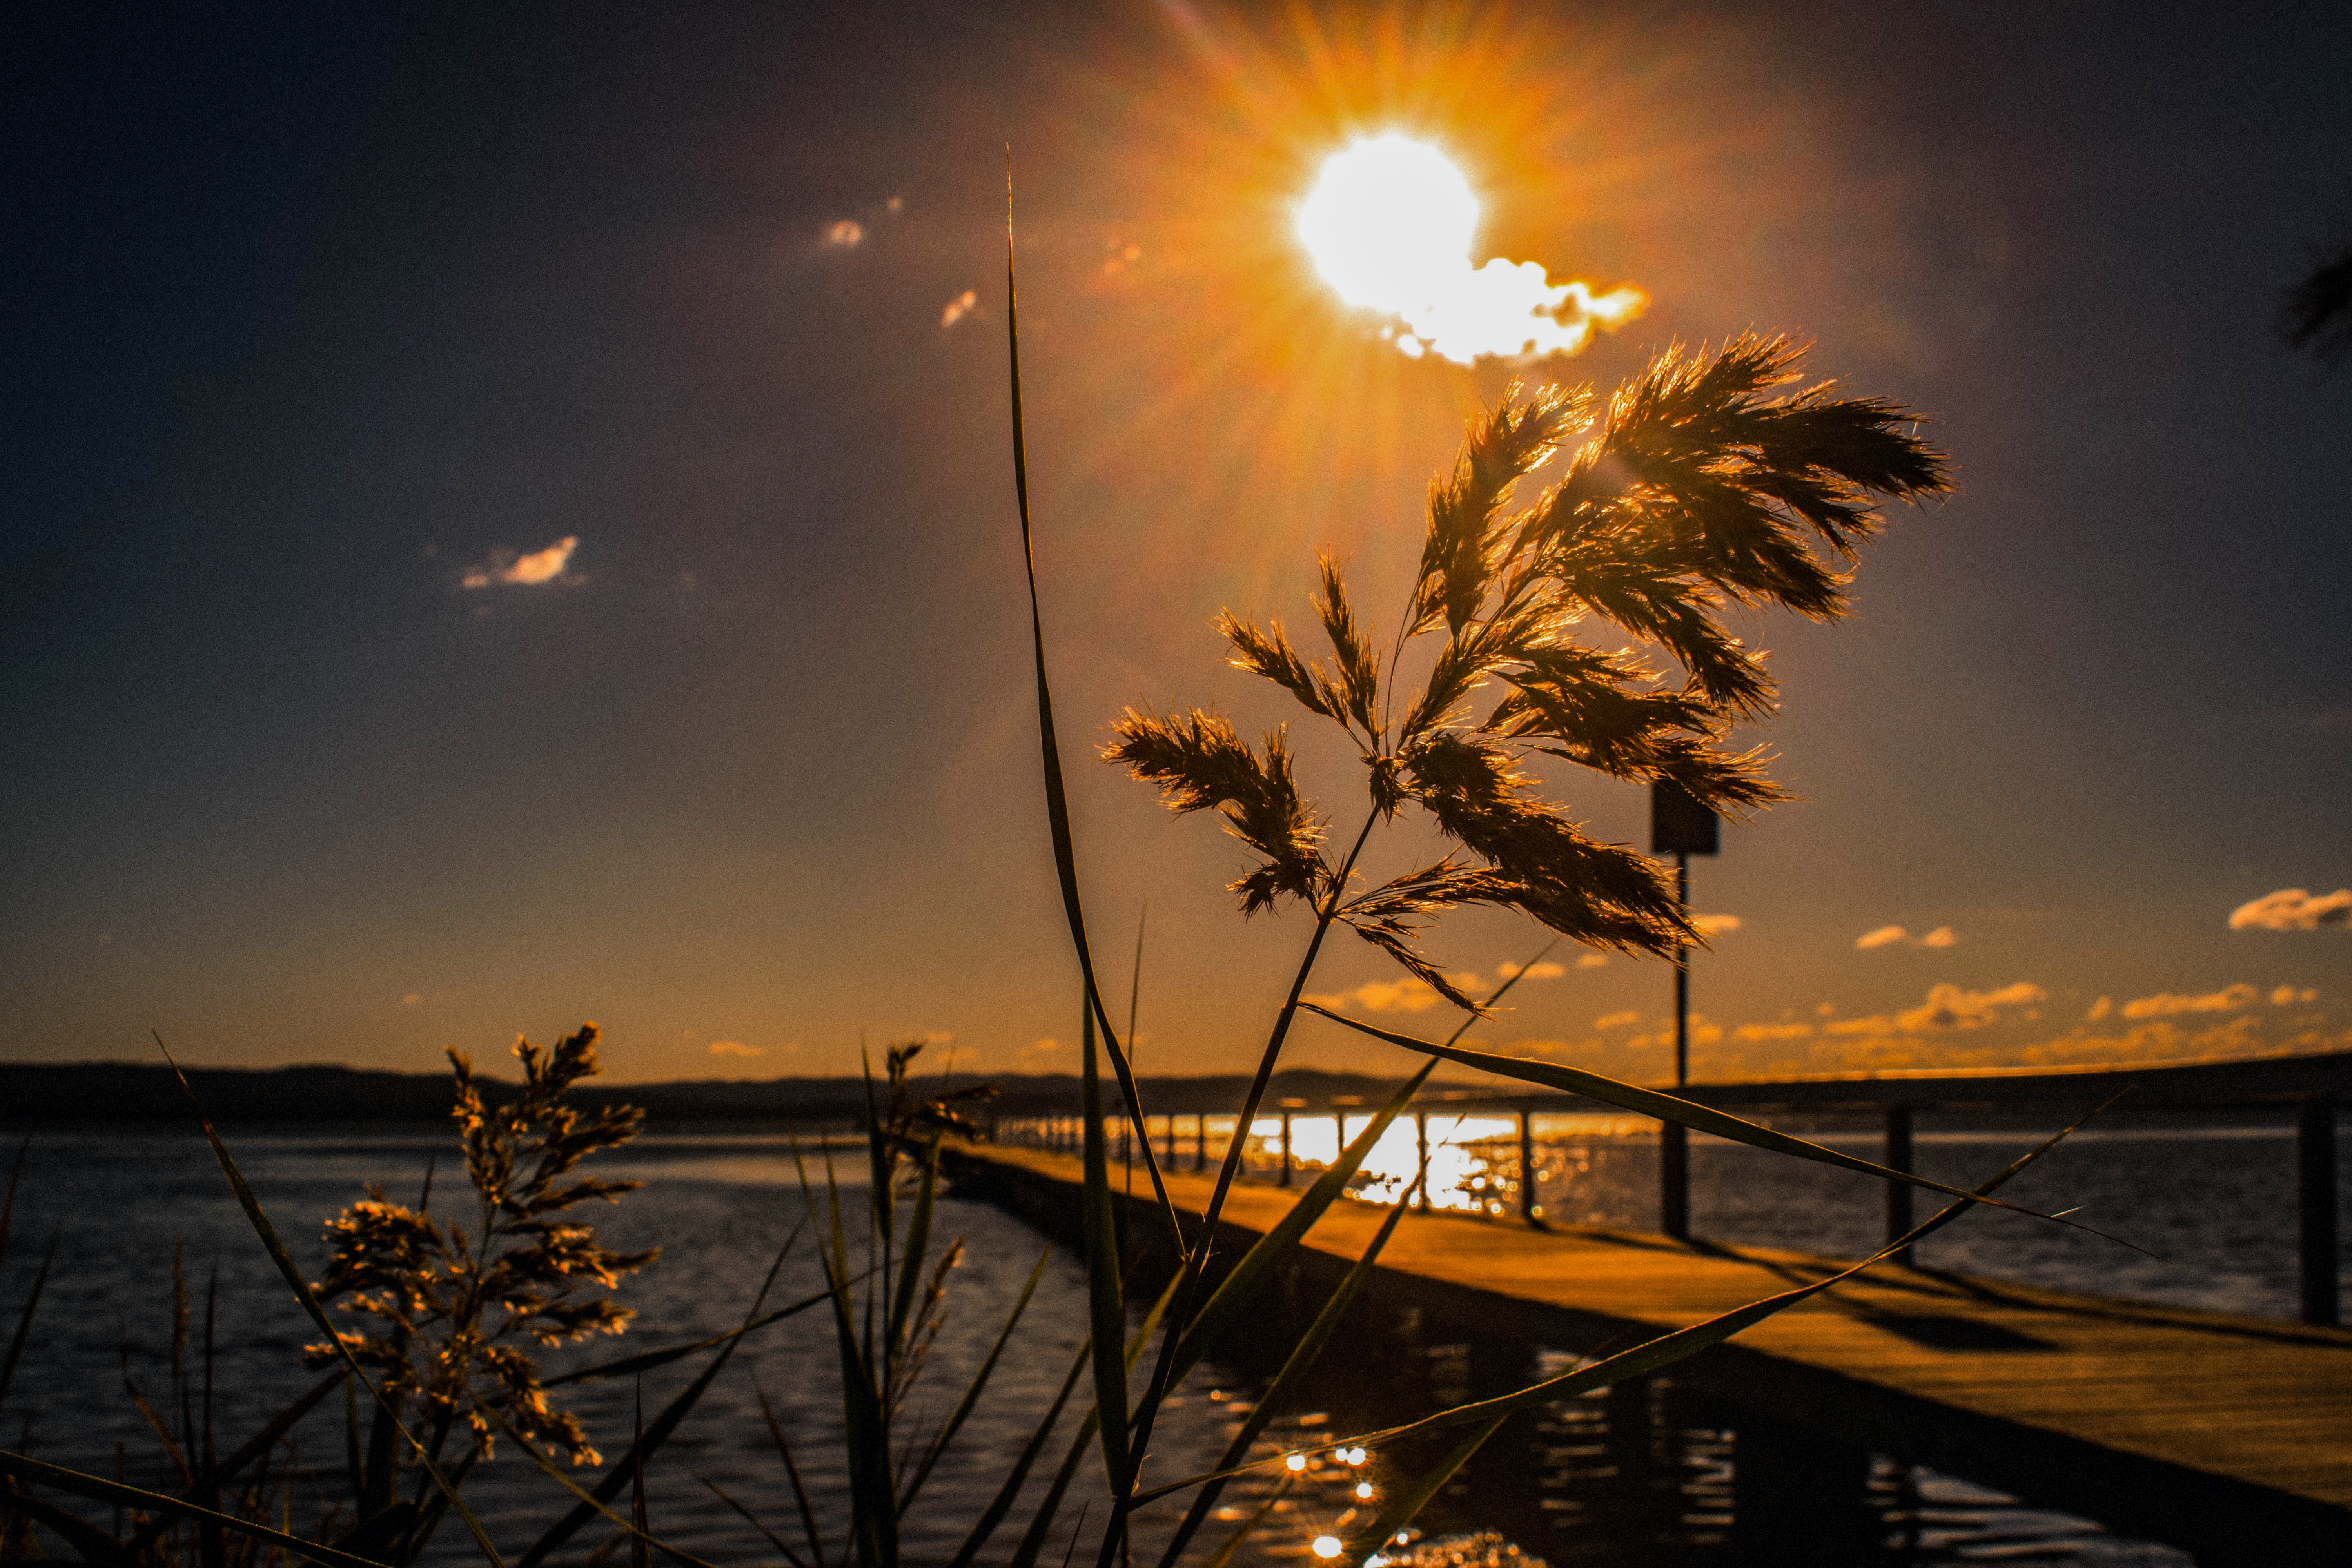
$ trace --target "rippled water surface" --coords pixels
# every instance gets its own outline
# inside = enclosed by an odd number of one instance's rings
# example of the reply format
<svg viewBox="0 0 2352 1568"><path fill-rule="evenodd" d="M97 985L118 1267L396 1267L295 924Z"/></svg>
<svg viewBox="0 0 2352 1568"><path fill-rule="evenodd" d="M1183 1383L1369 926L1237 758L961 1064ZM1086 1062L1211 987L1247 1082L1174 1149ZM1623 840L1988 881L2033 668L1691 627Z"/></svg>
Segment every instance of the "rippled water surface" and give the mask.
<svg viewBox="0 0 2352 1568"><path fill-rule="evenodd" d="M1989 1559L2182 1565L2187 1557L1878 1456L1802 1463L1808 1444L1660 1377L1516 1417L1424 1514L1415 1560L1580 1563L1661 1568L1759 1562L1759 1531L1794 1530L1786 1503L1877 1563L1948 1564ZM199 1316L217 1276L216 1422L226 1448L314 1379L298 1362L310 1326L278 1281L197 1138L145 1131L47 1134L33 1142L19 1195L0 1304L12 1321L47 1238L58 1237L56 1264L5 1417L7 1445L110 1474L119 1446L132 1480L163 1481L155 1439L124 1388L124 1368L152 1398L166 1384L173 1256L184 1251ZM2133 1237L2173 1256L2168 1266L1992 1215L1929 1260L1942 1266L2284 1316L2293 1304L2291 1143L2258 1129L2087 1139L2028 1199L2131 1221ZM665 1249L625 1293L640 1315L625 1339L546 1355L550 1372L734 1327L803 1207L790 1156L775 1139L646 1138L603 1171L648 1185L594 1216L611 1246ZM908 1560L945 1563L1053 1395L1086 1333L1084 1274L1076 1258L994 1207L950 1198L939 1228L967 1242L950 1316L917 1405L937 1416L982 1359L1021 1281L1044 1254L1046 1279L993 1388L907 1521ZM838 1533L845 1493L831 1326L811 1311L750 1342L647 1475L656 1531L718 1563L781 1561L755 1530L717 1501L705 1480L740 1499L790 1542L798 1540L789 1494L757 1408L755 1386L772 1400L824 1516ZM1585 1347L1475 1345L1374 1303L1360 1309L1299 1408L1277 1419L1266 1441L1286 1447L1393 1421L1570 1365ZM324 1263L319 1223L375 1180L411 1198L436 1155L446 1204L454 1147L444 1134L268 1135L232 1139L257 1194L309 1270ZM1864 1249L1878 1232L1874 1194L1815 1188L1811 1170L1705 1143L1695 1150L1695 1219L1706 1234L1836 1253ZM1360 1465L1321 1449L1305 1472L1235 1485L1191 1556L1201 1560L1238 1521L1270 1504L1267 1524L1236 1563L1309 1562L1316 1535L1348 1530L1410 1455L1368 1455ZM1646 1225L1654 1212L1654 1142L1576 1135L1545 1140L1543 1200L1555 1217ZM1153 1442L1155 1473L1172 1478L1208 1468L1272 1370L1242 1354L1208 1364L1171 1406ZM504 1456L476 1472L467 1493L510 1557L571 1500L525 1462ZM1933 1174L1975 1179L2015 1152L2013 1135L1956 1131L1922 1138L1922 1165ZM565 1390L608 1456L625 1448L635 1388L605 1382ZM295 1434L308 1464L340 1470L344 1421L334 1401ZM803 1246L779 1276L778 1300L814 1291L817 1264ZM690 1363L646 1376L645 1407L657 1410L694 1375ZM1099 1523L1097 1465L1082 1463L1065 1522L1087 1507ZM1028 1517L1025 1501L982 1560L1003 1562ZM441 1561L467 1557L454 1526L436 1547ZM864 1171L860 1149L840 1156L845 1182ZM583 1532L575 1558L604 1543L606 1530ZM1061 1562L1066 1532L1041 1560Z"/></svg>

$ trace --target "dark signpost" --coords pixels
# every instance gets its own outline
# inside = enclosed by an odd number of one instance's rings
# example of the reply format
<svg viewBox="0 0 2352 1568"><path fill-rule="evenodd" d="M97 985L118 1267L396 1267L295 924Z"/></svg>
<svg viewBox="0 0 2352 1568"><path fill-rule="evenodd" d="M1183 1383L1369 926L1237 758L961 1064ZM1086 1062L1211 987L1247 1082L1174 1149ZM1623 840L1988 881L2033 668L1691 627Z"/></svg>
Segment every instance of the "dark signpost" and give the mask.
<svg viewBox="0 0 2352 1568"><path fill-rule="evenodd" d="M1659 779L1652 784L1652 854L1675 857L1679 908L1688 915L1688 858L1693 854L1712 856L1719 853L1719 818L1680 784ZM1661 1126L1661 1228L1668 1237L1688 1238L1688 1130L1674 1122ZM1677 947L1675 963L1675 1085L1679 1089L1688 1084L1687 1000L1688 996L1688 948Z"/></svg>

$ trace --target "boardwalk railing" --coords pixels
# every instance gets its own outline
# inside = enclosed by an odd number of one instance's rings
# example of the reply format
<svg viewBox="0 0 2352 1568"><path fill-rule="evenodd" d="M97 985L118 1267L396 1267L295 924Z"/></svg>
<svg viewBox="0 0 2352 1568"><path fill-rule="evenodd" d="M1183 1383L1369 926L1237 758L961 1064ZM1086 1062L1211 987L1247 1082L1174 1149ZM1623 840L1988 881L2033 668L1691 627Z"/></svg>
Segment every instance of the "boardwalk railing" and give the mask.
<svg viewBox="0 0 2352 1568"><path fill-rule="evenodd" d="M2338 1109L2352 1100L2352 1049L2291 1056L2137 1066L1902 1070L1694 1084L1679 1092L1691 1100L1745 1115L1832 1110L1874 1110L1882 1120L1883 1165L1911 1173L1916 1117L1924 1110L2041 1107L2079 1114L2120 1095L2130 1110L2261 1108L2294 1118L2300 1314L2305 1322L2333 1326L2340 1321L2336 1127ZM1530 1223L1538 1218L1535 1117L1613 1110L1583 1097L1450 1089L1424 1094L1411 1106L1421 1156L1428 1157L1430 1118L1477 1113L1510 1117L1516 1123L1518 1210ZM1213 1123L1233 1130L1234 1117L1189 1112L1151 1118L1167 1168L1204 1170L1223 1155L1223 1139L1211 1148ZM1259 1121L1274 1148L1268 1175L1286 1187L1297 1164L1293 1152L1294 1121L1368 1115L1359 1100L1288 1099ZM1005 1142L1075 1151L1083 1125L1080 1117L1006 1118L996 1133ZM1668 1234L1687 1237L1688 1168L1663 1161L1660 1210ZM1885 1199L1885 1235L1897 1240L1916 1224L1911 1186L1889 1181ZM1115 1141L1127 1135L1124 1119L1108 1131Z"/></svg>

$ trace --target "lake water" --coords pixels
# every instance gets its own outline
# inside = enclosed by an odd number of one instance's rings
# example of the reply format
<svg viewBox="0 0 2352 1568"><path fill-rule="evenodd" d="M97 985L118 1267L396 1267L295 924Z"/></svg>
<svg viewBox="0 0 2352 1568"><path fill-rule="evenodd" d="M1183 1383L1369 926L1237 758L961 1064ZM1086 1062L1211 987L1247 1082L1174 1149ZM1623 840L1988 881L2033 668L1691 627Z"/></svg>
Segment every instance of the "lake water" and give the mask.
<svg viewBox="0 0 2352 1568"><path fill-rule="evenodd" d="M1423 1535L1400 1562L1544 1561L1658 1568L1773 1562L1791 1496L1874 1563L1938 1565L1989 1560L2186 1565L2185 1554L2020 1505L1958 1479L1865 1455L1805 1493L1801 1442L1664 1377L1515 1418L1423 1515ZM119 1447L133 1481L163 1482L155 1440L123 1388L124 1366L152 1398L166 1382L173 1257L183 1250L198 1304L218 1271L217 1409L225 1448L309 1383L298 1348L315 1334L278 1282L197 1137L145 1131L46 1133L30 1146L0 1290L11 1322L45 1241L59 1237L56 1268L1 1422L8 1446L111 1474ZM2168 1264L1999 1215L1971 1215L1928 1262L2000 1275L2284 1317L2293 1306L2291 1143L2268 1129L2214 1127L2086 1139L2020 1198L2121 1219ZM645 1181L646 1189L592 1215L614 1247L663 1246L665 1257L625 1290L640 1315L627 1337L544 1357L549 1372L733 1328L803 1206L788 1150L775 1138L648 1137L607 1161L603 1173ZM945 1563L1046 1405L1087 1331L1083 1269L1076 1257L992 1206L949 1199L940 1230L968 1244L920 1405L938 1415L982 1360L1020 1282L1045 1254L1045 1280L993 1387L907 1521L908 1561ZM739 1355L646 1478L656 1533L718 1563L780 1561L756 1531L715 1500L699 1476L746 1502L789 1542L798 1540L788 1489L758 1415L755 1384L775 1403L823 1515L839 1527L846 1482L836 1455L840 1419L829 1324L814 1311L765 1331ZM1276 1420L1265 1441L1284 1448L1373 1426L1569 1365L1585 1347L1465 1344L1377 1309L1360 1310L1299 1407ZM446 1133L233 1135L249 1180L307 1268L322 1266L320 1222L375 1180L412 1195L436 1155L446 1195L456 1151ZM1695 1223L1706 1235L1837 1253L1866 1247L1878 1229L1876 1192L1855 1180L1822 1202L1811 1170L1703 1142L1694 1149ZM1316 1535L1345 1532L1359 1487L1388 1484L1392 1455L1352 1464L1324 1450L1298 1475L1235 1485L1190 1557L1202 1560L1240 1518L1270 1502L1266 1524L1235 1563L1310 1563ZM1557 1219L1649 1223L1655 1142L1571 1128L1544 1142L1544 1204ZM1242 1357L1207 1364L1171 1405L1154 1441L1153 1473L1169 1479L1206 1469L1271 1372ZM476 1471L467 1493L503 1550L515 1554L571 1500L524 1460L505 1456ZM1974 1181L2011 1156L2017 1135L1961 1129L1922 1137L1923 1169ZM562 1391L608 1456L625 1448L635 1388L601 1382ZM333 1403L296 1430L304 1460L323 1473L341 1469L344 1424ZM1098 1466L1089 1463L1043 1561L1059 1563L1081 1507L1100 1522ZM781 1300L816 1289L818 1265L803 1245L779 1277ZM646 1375L644 1405L655 1411L693 1376L688 1363ZM1003 1562L1028 1517L1024 1502L982 1561ZM436 1545L437 1561L466 1562L470 1546L454 1525ZM1153 1510L1137 1533L1153 1555L1173 1511ZM583 1531L570 1560L583 1560L612 1532ZM840 1159L845 1183L864 1171L862 1150Z"/></svg>

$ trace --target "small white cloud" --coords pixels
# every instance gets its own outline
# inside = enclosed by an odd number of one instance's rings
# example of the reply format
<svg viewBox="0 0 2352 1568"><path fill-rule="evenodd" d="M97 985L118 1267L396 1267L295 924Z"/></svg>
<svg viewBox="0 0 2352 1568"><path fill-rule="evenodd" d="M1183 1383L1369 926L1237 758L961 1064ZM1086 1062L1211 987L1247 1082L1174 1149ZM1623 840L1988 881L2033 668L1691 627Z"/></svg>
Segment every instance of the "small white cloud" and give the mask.
<svg viewBox="0 0 2352 1568"><path fill-rule="evenodd" d="M1631 1025L1639 1022L1641 1016L1636 1010L1623 1010L1603 1016L1596 1019L1594 1026L1600 1029L1606 1029Z"/></svg>
<svg viewBox="0 0 2352 1568"><path fill-rule="evenodd" d="M1541 961L1527 965L1506 963L1497 967L1500 979L1507 980L1517 976L1529 980L1542 980L1560 977L1567 972L1561 964L1549 961Z"/></svg>
<svg viewBox="0 0 2352 1568"><path fill-rule="evenodd" d="M946 330L953 327L965 318L975 313L979 308L976 290L967 289L948 303L943 309L940 319L941 329Z"/></svg>
<svg viewBox="0 0 2352 1568"><path fill-rule="evenodd" d="M1998 1021L2000 1008L2027 1005L2047 1000L2047 992L2034 984L2021 981L1993 991L1973 992L1947 983L1931 986L1924 1005L1897 1015L1897 1022L1907 1033L1948 1028L1974 1028Z"/></svg>
<svg viewBox="0 0 2352 1568"><path fill-rule="evenodd" d="M2291 984L2282 984L2273 989L2270 994L2270 1001L2276 1005L2287 1005L2298 1003L2309 1003L2316 1000L2319 994L2315 988L2305 987L2300 989Z"/></svg>
<svg viewBox="0 0 2352 1568"><path fill-rule="evenodd" d="M894 215L903 212L905 205L904 198L896 195L887 199L885 205L887 211Z"/></svg>
<svg viewBox="0 0 2352 1568"><path fill-rule="evenodd" d="M1056 1038L1048 1037L1034 1040L1022 1047L1019 1055L1025 1059L1034 1059L1051 1056L1062 1049L1062 1043Z"/></svg>
<svg viewBox="0 0 2352 1568"><path fill-rule="evenodd" d="M824 241L827 246L842 248L853 248L859 245L865 237L865 230L862 225L852 219L843 219L832 223L825 231Z"/></svg>
<svg viewBox="0 0 2352 1568"><path fill-rule="evenodd" d="M1994 990L1974 991L1944 982L1931 986L1922 1005L1891 1016L1884 1014L1829 1022L1823 1031L1833 1036L1883 1037L1898 1033L1916 1034L1955 1029L1971 1029L2000 1022L2003 1009L2027 1008L2049 999L2046 991L2032 983L2021 981Z"/></svg>
<svg viewBox="0 0 2352 1568"><path fill-rule="evenodd" d="M488 588L494 584L537 585L562 579L579 542L576 536L568 536L542 550L517 557L507 552L496 552L489 562L467 569L461 578L461 586L468 591Z"/></svg>
<svg viewBox="0 0 2352 1568"><path fill-rule="evenodd" d="M2231 913L2227 923L2231 930L2259 929L2278 931L2352 929L2352 889L2342 889L2324 896L2314 895L2301 888L2279 889L2242 905Z"/></svg>
<svg viewBox="0 0 2352 1568"><path fill-rule="evenodd" d="M1904 926L1887 925L1872 931L1856 939L1854 943L1855 949L1866 951L1899 944L1915 948L1943 949L1955 946L1959 939L1949 926L1940 926L1914 938Z"/></svg>
<svg viewBox="0 0 2352 1568"><path fill-rule="evenodd" d="M712 1056L726 1056L745 1058L758 1058L764 1053L761 1047L747 1046L740 1042L730 1040L715 1040L709 1043L708 1049Z"/></svg>
<svg viewBox="0 0 2352 1568"><path fill-rule="evenodd" d="M1575 966L1580 969L1596 969L1606 966L1608 960L1607 954L1595 952L1585 953L1578 958Z"/></svg>
<svg viewBox="0 0 2352 1568"><path fill-rule="evenodd" d="M2121 1008L2123 1017L2134 1021L2198 1013L2227 1012L2242 1009L2258 1000L2261 993L2251 984L2237 983L2210 993L2194 994L2163 993L2126 1002Z"/></svg>
<svg viewBox="0 0 2352 1568"><path fill-rule="evenodd" d="M2103 1020L2112 1013L2114 1005L2111 997L2102 994L2084 1016L2090 1021Z"/></svg>
<svg viewBox="0 0 2352 1568"><path fill-rule="evenodd" d="M403 995L401 1001L404 1005L414 1006L421 1005L422 997L420 993L412 992Z"/></svg>
<svg viewBox="0 0 2352 1568"><path fill-rule="evenodd" d="M1702 914L1693 918L1693 924L1705 935L1711 937L1738 931L1743 923L1739 916L1728 914Z"/></svg>
<svg viewBox="0 0 2352 1568"><path fill-rule="evenodd" d="M1391 982L1370 982L1347 994L1347 997L1370 1012L1404 1011L1418 1013L1433 1006L1441 999L1434 988L1418 978L1408 976Z"/></svg>
<svg viewBox="0 0 2352 1568"><path fill-rule="evenodd" d="M1816 1016L1822 1017L1828 1017L1836 1011L1834 1003L1823 1002L1815 1006L1814 1011Z"/></svg>

